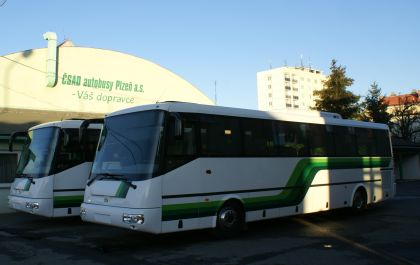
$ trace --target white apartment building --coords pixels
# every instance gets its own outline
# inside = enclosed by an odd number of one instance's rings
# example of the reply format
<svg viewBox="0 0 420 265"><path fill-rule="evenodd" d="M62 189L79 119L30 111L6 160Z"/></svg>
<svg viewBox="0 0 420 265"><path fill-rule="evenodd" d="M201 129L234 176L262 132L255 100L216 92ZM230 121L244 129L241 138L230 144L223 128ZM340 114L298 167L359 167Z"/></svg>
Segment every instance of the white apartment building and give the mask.
<svg viewBox="0 0 420 265"><path fill-rule="evenodd" d="M266 111L271 110L289 109L294 110L308 110L315 105L313 93L316 90L320 90L324 87L322 82L327 78L321 71L310 68L300 67L281 67L264 71L262 71L257 73L258 105L258 109Z"/></svg>

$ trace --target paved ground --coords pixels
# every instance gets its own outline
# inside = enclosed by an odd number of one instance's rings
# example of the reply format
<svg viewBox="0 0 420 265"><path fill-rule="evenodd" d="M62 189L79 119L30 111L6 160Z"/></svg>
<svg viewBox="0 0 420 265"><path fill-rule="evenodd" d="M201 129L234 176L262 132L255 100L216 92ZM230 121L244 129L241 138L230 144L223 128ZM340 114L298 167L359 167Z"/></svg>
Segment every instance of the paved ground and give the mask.
<svg viewBox="0 0 420 265"><path fill-rule="evenodd" d="M143 265L156 264L285 264L382 264L420 264L420 181L397 184L397 197L358 215L354 215L347 211L342 210L254 223L250 224L247 232L238 238L226 240L215 239L207 230L156 236L110 227L80 222L79 218L48 219L21 213L0 215L0 264L55 264L59 265L106 264L139 264Z"/></svg>

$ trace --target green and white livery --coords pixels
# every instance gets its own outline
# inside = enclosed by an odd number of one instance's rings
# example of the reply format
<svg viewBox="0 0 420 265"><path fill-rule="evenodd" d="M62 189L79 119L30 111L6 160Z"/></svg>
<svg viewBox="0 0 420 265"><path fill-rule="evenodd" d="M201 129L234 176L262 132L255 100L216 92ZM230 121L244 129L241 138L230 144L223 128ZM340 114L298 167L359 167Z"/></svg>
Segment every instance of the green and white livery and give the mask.
<svg viewBox="0 0 420 265"><path fill-rule="evenodd" d="M25 137L27 142L20 157L15 179L11 186L9 197L9 206L16 210L49 217L58 217L79 215L87 179L89 175L103 121L83 120L65 120L42 124L30 128L28 132L15 133L11 138L10 149L12 149L14 139L18 136Z"/></svg>
<svg viewBox="0 0 420 265"><path fill-rule="evenodd" d="M141 106L115 112L106 116L104 125L81 210L82 220L153 233L162 233L215 227L223 236L238 233L246 222L321 211L345 207L359 209L394 196L394 183L389 133L387 125L340 119L339 115L328 113L299 114L276 112L267 112L185 103L168 102L154 105Z"/></svg>

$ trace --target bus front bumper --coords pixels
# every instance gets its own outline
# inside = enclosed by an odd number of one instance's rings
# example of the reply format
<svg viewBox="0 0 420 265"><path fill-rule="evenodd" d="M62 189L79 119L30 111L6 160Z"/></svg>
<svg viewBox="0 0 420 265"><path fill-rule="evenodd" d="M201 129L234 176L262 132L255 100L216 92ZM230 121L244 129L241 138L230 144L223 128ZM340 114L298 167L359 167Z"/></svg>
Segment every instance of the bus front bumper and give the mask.
<svg viewBox="0 0 420 265"><path fill-rule="evenodd" d="M108 225L120 227L133 230L157 234L161 232L161 208L126 208L86 203L82 203L80 213L81 219L84 221Z"/></svg>
<svg viewBox="0 0 420 265"><path fill-rule="evenodd" d="M9 207L16 210L43 216L50 217L52 216L53 202L54 201L50 198L35 198L23 197L11 195L8 196L8 201Z"/></svg>

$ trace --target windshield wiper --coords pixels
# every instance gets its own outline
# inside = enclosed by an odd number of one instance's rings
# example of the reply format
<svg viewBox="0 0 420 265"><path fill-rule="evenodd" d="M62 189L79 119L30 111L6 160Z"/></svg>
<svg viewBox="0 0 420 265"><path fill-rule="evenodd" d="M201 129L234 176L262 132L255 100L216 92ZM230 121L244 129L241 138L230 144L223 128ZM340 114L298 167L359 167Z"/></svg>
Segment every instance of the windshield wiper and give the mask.
<svg viewBox="0 0 420 265"><path fill-rule="evenodd" d="M16 174L16 177L21 178L28 178L32 184L35 184L35 180L34 182L33 177L28 174L20 173L21 174Z"/></svg>
<svg viewBox="0 0 420 265"><path fill-rule="evenodd" d="M87 186L90 186L94 180L98 179L99 180L107 179L120 180L124 182L129 185L129 187L135 189L138 187L134 184L132 184L132 182L123 177L123 175L114 174L108 173L102 173L98 174L87 182Z"/></svg>

